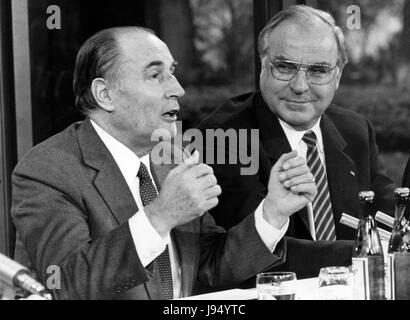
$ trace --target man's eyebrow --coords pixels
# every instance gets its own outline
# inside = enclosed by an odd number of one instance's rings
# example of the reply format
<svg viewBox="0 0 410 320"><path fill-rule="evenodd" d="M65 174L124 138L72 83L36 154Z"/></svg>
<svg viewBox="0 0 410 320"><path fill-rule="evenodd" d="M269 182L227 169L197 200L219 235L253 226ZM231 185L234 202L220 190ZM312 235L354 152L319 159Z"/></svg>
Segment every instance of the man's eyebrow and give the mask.
<svg viewBox="0 0 410 320"><path fill-rule="evenodd" d="M312 65L327 66L331 66L331 64L327 61L323 61L321 62L317 62L310 64Z"/></svg>
<svg viewBox="0 0 410 320"><path fill-rule="evenodd" d="M149 64L145 66L144 70L146 70L152 67L161 66L164 64L162 61L156 60L158 61L153 61L149 63Z"/></svg>
<svg viewBox="0 0 410 320"><path fill-rule="evenodd" d="M296 63L300 63L281 55L277 56L275 56L274 59L287 61ZM314 65L327 66L331 66L331 64L327 61L323 61L319 62L311 63L308 65Z"/></svg>
<svg viewBox="0 0 410 320"><path fill-rule="evenodd" d="M157 61L153 61L148 64L144 69L146 70L152 67L161 66L165 65L164 64L162 61L158 60ZM171 65L171 67L175 67L179 64L178 63L177 61L173 61Z"/></svg>

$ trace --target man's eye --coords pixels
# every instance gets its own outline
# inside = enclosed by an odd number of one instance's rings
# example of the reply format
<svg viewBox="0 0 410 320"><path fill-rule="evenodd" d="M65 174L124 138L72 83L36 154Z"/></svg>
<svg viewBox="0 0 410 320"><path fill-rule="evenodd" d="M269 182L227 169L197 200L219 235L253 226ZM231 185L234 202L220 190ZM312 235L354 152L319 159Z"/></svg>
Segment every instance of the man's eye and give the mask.
<svg viewBox="0 0 410 320"><path fill-rule="evenodd" d="M325 66L311 66L313 67L309 67L309 72L315 74L325 74L330 73L331 69L329 67Z"/></svg>
<svg viewBox="0 0 410 320"><path fill-rule="evenodd" d="M278 62L274 64L275 68L276 68L281 72L292 72L296 70L297 70L297 66L291 63L282 62Z"/></svg>
<svg viewBox="0 0 410 320"><path fill-rule="evenodd" d="M155 79L159 79L161 75L161 73L157 72L155 73L154 73L150 76Z"/></svg>

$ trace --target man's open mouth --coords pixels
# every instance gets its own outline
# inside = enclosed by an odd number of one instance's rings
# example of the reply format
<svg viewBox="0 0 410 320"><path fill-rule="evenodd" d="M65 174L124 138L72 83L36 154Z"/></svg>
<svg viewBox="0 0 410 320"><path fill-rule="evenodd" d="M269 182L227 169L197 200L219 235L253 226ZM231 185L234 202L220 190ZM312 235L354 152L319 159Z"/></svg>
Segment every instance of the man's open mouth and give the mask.
<svg viewBox="0 0 410 320"><path fill-rule="evenodd" d="M175 121L176 120L178 115L179 109L174 109L172 110L171 110L167 112L162 114L162 117L166 119L171 121Z"/></svg>

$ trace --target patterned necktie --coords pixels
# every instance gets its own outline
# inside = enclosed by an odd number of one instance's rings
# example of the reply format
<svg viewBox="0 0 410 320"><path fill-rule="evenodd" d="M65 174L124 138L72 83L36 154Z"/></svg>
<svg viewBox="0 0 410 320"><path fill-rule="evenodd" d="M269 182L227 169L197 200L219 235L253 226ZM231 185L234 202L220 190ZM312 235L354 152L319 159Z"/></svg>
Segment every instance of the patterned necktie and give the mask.
<svg viewBox="0 0 410 320"><path fill-rule="evenodd" d="M156 260L159 270L161 280L162 288L165 299L173 299L173 289L172 274L168 246L166 246L166 249L158 256ZM139 172L138 170L138 175L140 186L140 194L143 205L145 207L157 197L157 192L153 183L150 176L146 166L141 162Z"/></svg>
<svg viewBox="0 0 410 320"><path fill-rule="evenodd" d="M309 130L304 136L302 140L307 144L307 163L314 177L318 191L318 193L312 203L316 235L316 240L336 240L335 226L330 198L326 173L318 152L316 142L317 141L315 133Z"/></svg>

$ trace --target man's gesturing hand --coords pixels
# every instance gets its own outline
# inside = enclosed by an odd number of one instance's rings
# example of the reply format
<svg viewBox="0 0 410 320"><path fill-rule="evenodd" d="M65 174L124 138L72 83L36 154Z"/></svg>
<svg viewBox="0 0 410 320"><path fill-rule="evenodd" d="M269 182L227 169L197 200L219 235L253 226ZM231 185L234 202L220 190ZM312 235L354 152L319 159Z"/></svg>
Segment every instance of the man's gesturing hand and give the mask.
<svg viewBox="0 0 410 320"><path fill-rule="evenodd" d="M279 229L283 227L288 217L304 207L313 200L317 193L317 190L314 178L309 169L304 158L297 156L297 151L292 151L291 153L285 154L276 162L271 171L268 187L268 192L263 207L263 215L265 219L275 227Z"/></svg>
<svg viewBox="0 0 410 320"><path fill-rule="evenodd" d="M213 173L213 169L207 165L203 164L198 164L199 155L197 151L192 156L188 158L181 164L169 172L161 187L161 191L156 199L146 207L147 215L151 223L161 236L165 236L168 233L175 227L189 222L201 216L207 211L218 205L218 197L221 193L221 188L217 184L217 180Z"/></svg>

